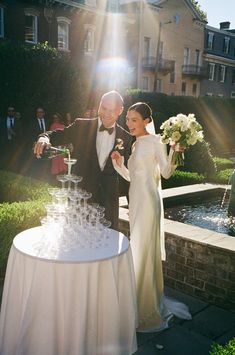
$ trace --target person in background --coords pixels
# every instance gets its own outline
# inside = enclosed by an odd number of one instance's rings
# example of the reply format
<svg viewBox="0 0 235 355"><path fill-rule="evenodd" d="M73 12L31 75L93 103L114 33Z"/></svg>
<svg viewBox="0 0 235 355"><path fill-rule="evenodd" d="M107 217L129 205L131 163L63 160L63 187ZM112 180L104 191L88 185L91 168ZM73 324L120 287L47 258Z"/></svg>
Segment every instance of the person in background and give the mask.
<svg viewBox="0 0 235 355"><path fill-rule="evenodd" d="M74 120L72 117L71 113L69 112L68 111L65 115L65 125L66 127L72 124Z"/></svg>
<svg viewBox="0 0 235 355"><path fill-rule="evenodd" d="M65 163L64 162L64 157L60 155L53 158L51 164L51 173L53 177L53 182L57 181L56 180L56 176L60 173L65 172L67 171L67 167ZM65 128L65 126L62 120L62 118L60 114L58 113L54 113L52 117L52 122L49 129L50 129L50 131L56 130L60 130ZM57 147L59 148L63 147L61 146Z"/></svg>

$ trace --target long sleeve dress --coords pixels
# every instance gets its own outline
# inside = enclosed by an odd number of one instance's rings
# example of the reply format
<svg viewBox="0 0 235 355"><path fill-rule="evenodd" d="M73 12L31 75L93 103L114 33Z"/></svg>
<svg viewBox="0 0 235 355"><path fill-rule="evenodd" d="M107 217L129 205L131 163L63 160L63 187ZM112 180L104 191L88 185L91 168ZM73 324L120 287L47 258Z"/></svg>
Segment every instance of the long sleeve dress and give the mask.
<svg viewBox="0 0 235 355"><path fill-rule="evenodd" d="M169 178L177 166L171 165L173 151L171 149L167 157L166 146L160 142L160 135L146 135L137 138L131 155L128 162L128 170L123 163L120 168L113 159L113 163L116 170L125 178L130 181L129 200L129 214L131 246L132 250L136 280L139 324L138 331L155 331L163 329L167 327L168 320L172 317L172 311L176 315L179 303L174 301L170 302L165 298L164 293L162 265L162 259L165 260L165 254L163 224L163 206L161 192L161 175L165 178ZM190 319L190 315L182 303L182 318Z"/></svg>

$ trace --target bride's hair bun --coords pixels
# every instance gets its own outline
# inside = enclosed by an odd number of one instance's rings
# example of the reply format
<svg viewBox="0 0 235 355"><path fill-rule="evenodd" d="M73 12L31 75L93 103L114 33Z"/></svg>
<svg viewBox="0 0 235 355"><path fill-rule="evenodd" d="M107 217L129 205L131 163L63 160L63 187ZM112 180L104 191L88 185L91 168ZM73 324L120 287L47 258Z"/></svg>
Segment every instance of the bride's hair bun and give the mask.
<svg viewBox="0 0 235 355"><path fill-rule="evenodd" d="M138 102L129 107L128 111L134 110L138 112L142 117L144 119L145 119L149 118L149 122L153 121L152 120L152 110L148 104L144 102Z"/></svg>

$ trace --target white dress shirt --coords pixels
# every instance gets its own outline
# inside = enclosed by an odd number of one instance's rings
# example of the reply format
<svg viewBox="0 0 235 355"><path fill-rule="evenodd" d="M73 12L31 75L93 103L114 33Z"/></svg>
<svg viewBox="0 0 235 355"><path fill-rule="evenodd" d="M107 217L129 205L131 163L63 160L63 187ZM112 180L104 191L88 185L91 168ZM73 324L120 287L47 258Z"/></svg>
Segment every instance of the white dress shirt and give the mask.
<svg viewBox="0 0 235 355"><path fill-rule="evenodd" d="M11 140L12 138L12 130L14 126L14 117L9 117L8 115L7 120L7 130L8 140Z"/></svg>
<svg viewBox="0 0 235 355"><path fill-rule="evenodd" d="M98 126L96 140L96 147L99 164L102 172L104 168L109 155L113 148L115 141L115 129L113 130L112 134L109 134L108 131L99 131L99 129L102 123L99 117L98 120ZM116 125L115 123L113 126L110 126L115 128Z"/></svg>
<svg viewBox="0 0 235 355"><path fill-rule="evenodd" d="M46 131L45 126L45 122L44 118L39 119L38 117L38 123L40 128L44 133Z"/></svg>

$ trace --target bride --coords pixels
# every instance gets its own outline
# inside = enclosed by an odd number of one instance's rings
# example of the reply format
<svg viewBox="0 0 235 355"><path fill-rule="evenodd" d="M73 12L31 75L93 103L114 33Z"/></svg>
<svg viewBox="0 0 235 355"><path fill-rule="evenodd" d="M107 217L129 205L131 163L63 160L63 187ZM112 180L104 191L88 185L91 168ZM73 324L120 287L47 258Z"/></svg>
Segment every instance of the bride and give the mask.
<svg viewBox="0 0 235 355"><path fill-rule="evenodd" d="M160 135L153 135L148 133L146 129L147 124L152 121L152 112L150 107L146 103L140 102L131 106L128 110L126 120L127 125L131 135L136 137L136 141L133 146L131 155L128 162L128 169L125 167L123 158L118 151L113 151L112 156L113 164L118 173L126 179L130 181L129 200L129 212L131 243L134 265L136 281L139 324L138 331L145 332L158 331L168 327L168 323L174 314L181 318L188 319L192 319L186 306L179 302L169 299L164 296L163 274L162 269L162 262L165 258L164 236L163 229L163 206L161 194L161 175L165 178L169 178L174 171L176 167L171 163L174 147L171 148L168 157L166 151L166 146L161 143Z"/></svg>

